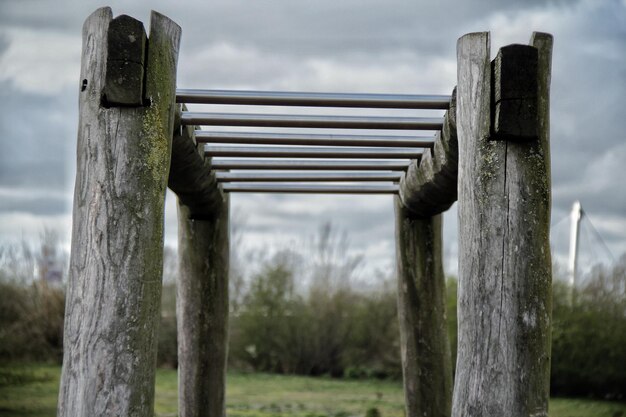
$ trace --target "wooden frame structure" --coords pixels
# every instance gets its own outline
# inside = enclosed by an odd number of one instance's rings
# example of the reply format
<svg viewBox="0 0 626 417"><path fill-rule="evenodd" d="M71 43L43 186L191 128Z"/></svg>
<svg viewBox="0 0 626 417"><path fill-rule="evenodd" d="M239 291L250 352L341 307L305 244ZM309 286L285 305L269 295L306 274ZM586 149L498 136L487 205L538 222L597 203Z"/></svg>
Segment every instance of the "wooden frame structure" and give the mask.
<svg viewBox="0 0 626 417"><path fill-rule="evenodd" d="M164 202L166 186L178 195L180 269L177 300L180 416L223 417L228 331L228 192L395 193L398 301L407 416L511 416L548 415L551 301L549 121L549 95L552 36L534 32L530 45L503 46L491 62L489 33L472 33L458 39L458 84L451 96L411 96L233 92L176 89L176 68L181 28L166 17L153 11L149 37L140 22L128 16L113 17L110 8L101 8L86 19L83 32L77 174L74 201L72 247L67 298L63 367L58 416L152 416L153 410L157 327L161 294ZM445 109L443 118L384 118L272 115L208 114L189 113L183 103L198 102L298 106ZM446 326L442 256L442 215L459 198L459 347L454 384ZM197 130L196 124L307 128L437 130L433 138L410 135L337 135L302 133L240 133ZM218 160L218 156L254 157L242 160ZM249 145L245 147L217 146L213 143ZM293 160L306 155L316 160ZM257 159L270 156L289 159Z"/></svg>

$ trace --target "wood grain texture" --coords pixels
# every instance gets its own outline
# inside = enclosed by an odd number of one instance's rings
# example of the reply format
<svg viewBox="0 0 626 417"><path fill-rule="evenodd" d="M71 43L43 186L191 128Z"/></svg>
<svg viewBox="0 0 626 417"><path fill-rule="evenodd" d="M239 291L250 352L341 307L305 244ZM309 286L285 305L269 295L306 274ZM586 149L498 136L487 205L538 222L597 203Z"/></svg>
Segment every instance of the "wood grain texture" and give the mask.
<svg viewBox="0 0 626 417"><path fill-rule="evenodd" d="M458 146L456 128L456 88L452 94L450 109L445 113L442 130L436 134L433 148L424 150L421 160L412 160L406 174L400 182L400 197L403 204L411 216L418 218L426 218L446 211L457 199L457 188Z"/></svg>
<svg viewBox="0 0 626 417"><path fill-rule="evenodd" d="M146 32L141 22L127 15L120 15L111 21L107 34L107 56L105 80L103 91L103 102L108 106L139 106L143 104L143 93L146 44Z"/></svg>
<svg viewBox="0 0 626 417"><path fill-rule="evenodd" d="M83 51L81 67L81 85L86 87L80 92L76 179L73 214L72 246L65 315L63 367L57 414L62 417L135 416L153 416L154 383L162 272L164 198L169 166L177 62L180 28L164 16L153 13L147 67L146 94L151 105L147 107L101 107L101 101L107 56L107 32L112 16L111 8L102 8L93 13L83 26Z"/></svg>
<svg viewBox="0 0 626 417"><path fill-rule="evenodd" d="M203 144L197 145L194 135L195 126L179 126L175 131L173 141L172 154L168 186L177 195L179 199L189 210L190 217L194 219L203 219L210 220L218 217L223 206L224 196L216 178L215 173L211 168L210 161L205 160ZM184 104L176 113L179 118L181 110L186 111Z"/></svg>
<svg viewBox="0 0 626 417"><path fill-rule="evenodd" d="M218 216L210 220L195 220L190 218L191 211L179 201L178 211L179 225L179 274L177 286L177 303L179 382L179 416L184 417L225 417L225 385L228 344L228 321L229 307L228 284L229 258L229 220L228 197L222 200L222 207Z"/></svg>
<svg viewBox="0 0 626 417"><path fill-rule="evenodd" d="M537 48L529 45L523 45L513 44L501 48L492 64L493 77L492 102L493 109L492 122L492 138L497 139L515 141L537 140L538 135L537 110L537 85L538 71L537 67L538 55Z"/></svg>
<svg viewBox="0 0 626 417"><path fill-rule="evenodd" d="M396 230L396 251L398 282L398 309L406 416L417 416L449 417L451 412L452 386L451 353L447 332L445 294L445 278L442 262L442 215L422 219L412 218L397 196L395 202Z"/></svg>
<svg viewBox="0 0 626 417"><path fill-rule="evenodd" d="M553 43L553 37L550 33L534 32L531 37L530 44L538 49L538 60L537 69L538 73L537 82L538 94L537 104L538 110L538 135L544 155L547 173L551 179L550 136L550 91Z"/></svg>
<svg viewBox="0 0 626 417"><path fill-rule="evenodd" d="M550 201L550 180L547 144L547 132L543 132L544 139L527 142L495 141L490 138L490 116L489 105L491 93L488 33L473 33L460 38L457 47L458 70L457 121L459 140L459 254L458 351L452 415L456 417L505 415L514 417L547 416L550 342L551 294L551 272L549 238ZM544 88L539 94L548 94Z"/></svg>

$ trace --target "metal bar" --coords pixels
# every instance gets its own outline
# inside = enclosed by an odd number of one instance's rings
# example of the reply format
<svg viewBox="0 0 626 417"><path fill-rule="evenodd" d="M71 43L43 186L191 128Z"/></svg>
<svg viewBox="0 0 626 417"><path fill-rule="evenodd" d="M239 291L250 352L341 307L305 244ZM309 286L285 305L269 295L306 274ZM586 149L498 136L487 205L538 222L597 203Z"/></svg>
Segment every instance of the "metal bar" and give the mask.
<svg viewBox="0 0 626 417"><path fill-rule="evenodd" d="M227 183L222 185L223 191L225 192L282 193L299 193L322 194L397 194L399 189L399 185L336 185L300 184L302 185L269 183L267 184L260 183L254 184L233 184Z"/></svg>
<svg viewBox="0 0 626 417"><path fill-rule="evenodd" d="M182 125L210 125L233 126L280 127L303 128L363 129L424 130L441 130L444 118L438 117L428 118L406 117L356 116L297 115L273 114L204 113L188 112L182 112L181 121Z"/></svg>
<svg viewBox="0 0 626 417"><path fill-rule="evenodd" d="M290 147L268 146L221 146L209 145L205 147L205 156L212 157L274 157L305 158L346 158L401 159L416 159L421 158L422 152L411 148L353 148L331 147Z"/></svg>
<svg viewBox="0 0 626 417"><path fill-rule="evenodd" d="M451 97L444 95L376 94L330 93L298 92L254 91L217 90L178 89L176 93L176 102L181 103L215 104L256 105L283 106L328 107L375 108L420 109L439 109L448 110Z"/></svg>
<svg viewBox="0 0 626 417"><path fill-rule="evenodd" d="M281 172L277 173L259 172L217 172L216 177L218 182L352 182L356 181L369 182L399 182L403 175L401 172L343 172L305 172L287 173Z"/></svg>
<svg viewBox="0 0 626 417"><path fill-rule="evenodd" d="M317 146L321 145L336 146L405 147L433 148L434 144L434 136L428 136L359 135L310 134L288 133L231 132L198 130L194 132L197 143L255 144L262 145L300 145Z"/></svg>
<svg viewBox="0 0 626 417"><path fill-rule="evenodd" d="M357 171L361 170L372 171L403 171L407 169L410 163L409 160L375 161L354 161L322 160L318 161L312 160L300 160L272 159L258 160L247 159L243 160L223 159L211 159L211 168L219 170L235 169L284 170L348 170Z"/></svg>

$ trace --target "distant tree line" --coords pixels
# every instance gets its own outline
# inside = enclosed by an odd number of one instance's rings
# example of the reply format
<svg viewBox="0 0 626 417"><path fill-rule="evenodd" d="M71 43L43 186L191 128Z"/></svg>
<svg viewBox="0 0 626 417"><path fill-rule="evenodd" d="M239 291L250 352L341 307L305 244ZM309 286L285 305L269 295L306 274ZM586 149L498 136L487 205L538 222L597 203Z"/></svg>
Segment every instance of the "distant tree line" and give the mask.
<svg viewBox="0 0 626 417"><path fill-rule="evenodd" d="M360 257L349 250L348 238L325 225L311 242L280 251L271 256L235 253L231 272L230 367L238 370L308 375L324 375L353 378L401 378L399 339L396 312L396 286L392 274L381 274L375 281L359 279ZM585 283L573 295L556 270L554 285L551 389L554 395L624 399L626 395L626 255L609 267L596 267L583 279ZM0 251L0 361L40 361L60 363L62 356L62 333L64 302L63 289L32 278L37 267L37 251L3 247ZM165 272L158 360L161 366L176 367L175 254L169 249L165 255ZM456 355L456 279L450 278L447 284L448 327L453 355Z"/></svg>
<svg viewBox="0 0 626 417"><path fill-rule="evenodd" d="M234 366L269 372L310 375L398 377L400 372L398 330L396 322L395 292L388 280L384 280L374 289L362 291L349 284L336 286L321 282L312 282L304 293L294 291L296 275L285 261L277 259L264 266L255 277L244 299L244 308L232 316L230 354L231 362Z"/></svg>

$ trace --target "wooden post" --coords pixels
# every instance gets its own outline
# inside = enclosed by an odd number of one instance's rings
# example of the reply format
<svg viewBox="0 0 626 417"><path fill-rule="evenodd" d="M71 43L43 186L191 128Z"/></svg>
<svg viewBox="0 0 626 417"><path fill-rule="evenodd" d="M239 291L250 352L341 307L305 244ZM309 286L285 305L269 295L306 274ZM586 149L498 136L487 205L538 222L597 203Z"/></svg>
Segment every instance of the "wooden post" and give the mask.
<svg viewBox="0 0 626 417"><path fill-rule="evenodd" d="M396 229L396 249L398 284L398 306L402 364L403 372L406 416L411 417L427 416L440 417L449 417L451 408L452 384L451 356L446 324L445 281L442 262L442 215L423 218L411 218L410 213L396 196L395 201Z"/></svg>
<svg viewBox="0 0 626 417"><path fill-rule="evenodd" d="M448 209L457 199L458 153L458 148L456 126L456 88L452 93L450 108L444 115L442 130L436 133L433 149L425 149L420 160L412 160L405 175L400 182L399 194L403 205L414 216L424 218L442 213Z"/></svg>
<svg viewBox="0 0 626 417"><path fill-rule="evenodd" d="M549 241L550 191L548 105L551 46L551 35L535 34L532 43L538 50L538 69L535 76L537 119L529 118L529 112L517 105L533 95L506 98L520 102L512 106L502 106L499 111L518 112L518 121L511 119L512 114L497 116L504 135L495 134L492 124L492 73L490 60L490 41L488 33L472 33L459 38L457 47L458 69L457 102L457 123L459 150L459 259L458 350L452 415L457 417L506 415L512 417L547 416L549 389L551 300L551 265ZM501 80L498 88L514 80Z"/></svg>
<svg viewBox="0 0 626 417"><path fill-rule="evenodd" d="M177 298L177 304L179 372L179 416L184 417L225 417L225 385L228 342L228 272L229 266L228 199L220 215L215 220L195 220L189 218L189 208L179 203L179 249L180 265Z"/></svg>
<svg viewBox="0 0 626 417"><path fill-rule="evenodd" d="M420 161L413 160L401 181L399 197L395 200L396 226L396 250L398 281L398 306L405 399L406 415L411 417L423 415L449 417L451 408L452 386L451 355L447 332L445 304L445 278L442 262L442 222L441 213L448 209L457 199L457 164L458 147L456 129L456 94L453 90L450 108L445 114L442 130L436 134L434 147L425 151Z"/></svg>
<svg viewBox="0 0 626 417"><path fill-rule="evenodd" d="M180 126L180 115L182 111L186 111L187 106L183 105L177 109L177 123L173 140L172 153L168 186L177 196L180 203L189 208L189 217L193 219L215 219L224 206L224 194L218 184L215 171L211 169L210 161L205 160L204 146L196 142L194 126Z"/></svg>
<svg viewBox="0 0 626 417"><path fill-rule="evenodd" d="M170 178L170 187L178 193L179 271L177 293L179 412L180 417L225 417L225 386L228 344L228 323L229 307L228 284L229 258L229 200L217 186L214 172L210 170L210 164L204 161L203 148L195 143L192 126L185 126L174 138L174 149L172 163L173 174Z"/></svg>
<svg viewBox="0 0 626 417"><path fill-rule="evenodd" d="M145 61L145 86L123 82L125 86L142 92L142 106L117 103L112 97L103 98L104 91L119 91L106 86L107 56L112 55L109 26L119 29L127 26L113 23L111 8L101 8L88 17L83 28L83 50L80 83L77 171L74 200L72 246L65 318L63 367L57 415L64 417L131 416L152 416L153 408L158 324L160 312L162 269L164 200L168 174L175 105L176 66L181 29L164 15L152 12L148 54ZM129 65L133 72L129 77L137 81L137 65ZM139 42L143 37L135 37L137 26L133 22L130 34ZM129 17L119 18L129 23Z"/></svg>

